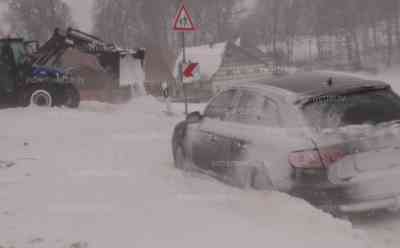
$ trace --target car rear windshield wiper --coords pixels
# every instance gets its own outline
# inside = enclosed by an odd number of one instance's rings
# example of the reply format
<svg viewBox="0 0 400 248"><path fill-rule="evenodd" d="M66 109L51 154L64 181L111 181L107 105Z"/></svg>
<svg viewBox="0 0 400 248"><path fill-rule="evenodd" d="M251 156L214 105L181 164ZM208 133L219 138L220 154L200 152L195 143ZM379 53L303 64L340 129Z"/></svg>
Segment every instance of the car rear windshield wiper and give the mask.
<svg viewBox="0 0 400 248"><path fill-rule="evenodd" d="M294 103L297 105L304 105L301 107L304 107L309 104L314 102L313 101L313 100L318 99L322 99L325 97L332 97L347 96L355 94L360 93L371 91L386 90L391 88L391 86L389 85L369 85L365 86L358 86L353 88L349 88L332 92L328 92L324 94L313 96L309 96L299 99Z"/></svg>

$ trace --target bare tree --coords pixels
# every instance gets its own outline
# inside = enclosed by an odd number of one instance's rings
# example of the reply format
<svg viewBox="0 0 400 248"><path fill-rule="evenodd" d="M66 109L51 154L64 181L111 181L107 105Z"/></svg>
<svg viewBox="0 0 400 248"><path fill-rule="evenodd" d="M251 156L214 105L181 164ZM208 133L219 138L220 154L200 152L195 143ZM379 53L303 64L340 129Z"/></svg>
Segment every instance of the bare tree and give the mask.
<svg viewBox="0 0 400 248"><path fill-rule="evenodd" d="M51 34L56 27L64 28L73 25L69 7L61 0L44 0L40 1L34 0L8 0L9 11L6 15L6 20L10 25L11 29L18 33L18 34L42 41L46 40Z"/></svg>
<svg viewBox="0 0 400 248"><path fill-rule="evenodd" d="M228 40L237 37L240 33L243 41L248 41L255 46L263 44L274 58L277 67L284 62L291 65L296 47L294 42L298 39L309 40L312 36L317 46L319 61L338 63L347 63L347 68L361 69L368 57L372 55L388 65L392 63L396 54L400 55L400 19L399 0L257 0L255 9L243 20L237 13L241 11L239 6L240 0L186 0L185 2L189 7L199 30L195 33L187 35L187 45L197 45ZM108 40L126 46L144 46L151 44L166 48L179 48L178 35L171 30L172 20L181 1L177 0L96 0L95 17L95 32ZM335 59L344 55L344 59Z"/></svg>

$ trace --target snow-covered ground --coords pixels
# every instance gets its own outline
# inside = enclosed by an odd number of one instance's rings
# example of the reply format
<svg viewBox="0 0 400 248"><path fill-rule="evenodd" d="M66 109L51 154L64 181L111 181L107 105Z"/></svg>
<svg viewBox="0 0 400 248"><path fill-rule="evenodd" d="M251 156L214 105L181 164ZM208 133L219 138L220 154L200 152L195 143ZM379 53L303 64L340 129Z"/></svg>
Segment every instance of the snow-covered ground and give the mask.
<svg viewBox="0 0 400 248"><path fill-rule="evenodd" d="M361 247L386 247L381 243L369 239L365 232L354 229L350 223L336 219L312 207L303 201L275 192L257 192L234 189L206 177L186 174L173 168L170 146L170 137L174 126L183 116L167 117L162 111L164 106L151 98L142 98L122 106L86 102L79 110L57 109L17 109L1 110L0 135L0 241L0 247L62 247L93 247L97 248L122 247L237 247L253 246L290 247ZM177 114L182 111L182 106L175 106Z"/></svg>
<svg viewBox="0 0 400 248"><path fill-rule="evenodd" d="M354 219L354 227L350 222L337 219L316 209L305 202L277 192L265 192L245 191L229 187L204 176L189 174L174 169L170 146L173 126L182 119L183 105L174 105L175 115L171 117L164 115L165 106L152 98L144 97L125 105L117 106L85 101L78 110L29 108L0 110L0 247L9 248L41 247L45 248L120 247L191 247L247 247L258 246L290 248L335 248L340 247L363 248L400 247L400 215L380 216ZM387 75L390 81L400 86L395 76ZM191 105L190 110L198 109L203 106Z"/></svg>

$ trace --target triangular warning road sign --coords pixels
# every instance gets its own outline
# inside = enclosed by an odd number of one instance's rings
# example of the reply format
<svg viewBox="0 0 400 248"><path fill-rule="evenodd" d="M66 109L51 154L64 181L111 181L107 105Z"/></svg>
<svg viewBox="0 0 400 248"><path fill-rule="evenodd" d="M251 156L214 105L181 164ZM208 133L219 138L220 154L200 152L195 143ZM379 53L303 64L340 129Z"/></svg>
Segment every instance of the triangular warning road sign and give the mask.
<svg viewBox="0 0 400 248"><path fill-rule="evenodd" d="M176 16L174 20L174 28L173 26L174 31L195 31L196 29L193 23L193 20L187 9L183 3L182 5L178 11Z"/></svg>

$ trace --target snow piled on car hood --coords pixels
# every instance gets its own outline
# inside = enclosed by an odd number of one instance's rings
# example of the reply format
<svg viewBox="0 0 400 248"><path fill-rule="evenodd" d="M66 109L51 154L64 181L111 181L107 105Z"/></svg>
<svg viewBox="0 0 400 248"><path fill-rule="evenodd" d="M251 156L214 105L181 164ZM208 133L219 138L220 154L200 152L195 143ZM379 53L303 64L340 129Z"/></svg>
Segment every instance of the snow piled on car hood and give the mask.
<svg viewBox="0 0 400 248"><path fill-rule="evenodd" d="M171 247L175 248L234 247L262 246L287 248L292 247L323 248L351 247L355 248L386 247L369 240L366 234L353 228L349 222L339 220L314 208L305 202L277 192L243 191L226 186L207 177L194 174L187 174L174 169L170 147L173 126L182 119L181 106L175 106L176 117L167 117L162 111L164 106L152 98L145 97L121 106L84 102L79 110L34 108L1 110L0 160L14 163L9 167L0 167L0 247L41 247L45 248L82 247L108 248L113 247Z"/></svg>

